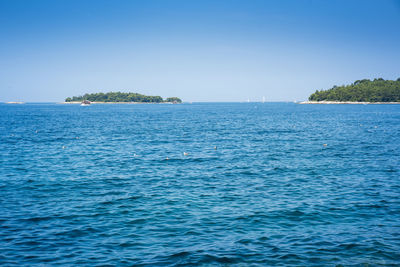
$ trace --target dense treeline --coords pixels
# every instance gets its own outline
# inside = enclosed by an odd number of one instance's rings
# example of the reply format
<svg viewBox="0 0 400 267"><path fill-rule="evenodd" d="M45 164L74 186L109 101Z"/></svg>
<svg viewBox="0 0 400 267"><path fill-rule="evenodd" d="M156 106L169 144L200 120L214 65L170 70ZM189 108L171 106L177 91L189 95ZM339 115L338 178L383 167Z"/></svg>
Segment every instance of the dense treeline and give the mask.
<svg viewBox="0 0 400 267"><path fill-rule="evenodd" d="M400 78L395 81L391 80L386 80L379 78L372 81L368 79L358 80L353 83L354 84L339 86L335 86L331 89L318 91L318 90L309 97L309 101L341 101L364 102L400 102Z"/></svg>
<svg viewBox="0 0 400 267"><path fill-rule="evenodd" d="M79 101L88 100L92 102L132 102L153 103L172 102L179 103L183 102L178 97L174 97L168 98L164 101L163 97L157 96L148 96L136 93L111 92L106 93L100 93L84 94L83 96L79 96L69 97L65 99L65 102L72 102Z"/></svg>
<svg viewBox="0 0 400 267"><path fill-rule="evenodd" d="M170 97L166 99L165 102L178 103L182 103L182 100L180 98L176 97Z"/></svg>

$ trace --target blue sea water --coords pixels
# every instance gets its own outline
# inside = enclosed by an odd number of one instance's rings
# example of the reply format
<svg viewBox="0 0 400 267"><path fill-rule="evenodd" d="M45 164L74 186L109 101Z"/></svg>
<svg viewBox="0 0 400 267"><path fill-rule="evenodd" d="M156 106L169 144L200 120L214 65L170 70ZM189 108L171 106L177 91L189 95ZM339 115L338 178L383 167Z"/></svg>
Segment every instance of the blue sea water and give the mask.
<svg viewBox="0 0 400 267"><path fill-rule="evenodd" d="M195 103L176 105L116 104L88 106L51 104L0 105L0 265L13 266L55 265L182 266L186 265L257 266L400 266L400 105L300 105L292 103Z"/></svg>

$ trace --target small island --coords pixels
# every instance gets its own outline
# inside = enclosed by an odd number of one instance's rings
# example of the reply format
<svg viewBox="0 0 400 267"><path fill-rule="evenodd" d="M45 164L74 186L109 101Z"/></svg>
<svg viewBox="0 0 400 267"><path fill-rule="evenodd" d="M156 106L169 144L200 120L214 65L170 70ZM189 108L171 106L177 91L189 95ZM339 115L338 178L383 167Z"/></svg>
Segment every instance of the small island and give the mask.
<svg viewBox="0 0 400 267"><path fill-rule="evenodd" d="M350 85L334 86L331 89L318 91L310 95L309 100L301 103L305 104L325 104L346 103L350 104L373 103L400 103L400 78L395 81L393 80L385 80L381 78L372 80L366 79L356 81Z"/></svg>
<svg viewBox="0 0 400 267"><path fill-rule="evenodd" d="M80 103L86 100L92 103L182 103L181 99L177 97L171 97L164 99L160 96L148 96L136 93L132 93L130 92L126 93L122 92L109 92L107 93L99 93L85 94L81 96L75 96L66 98L65 101L67 103Z"/></svg>

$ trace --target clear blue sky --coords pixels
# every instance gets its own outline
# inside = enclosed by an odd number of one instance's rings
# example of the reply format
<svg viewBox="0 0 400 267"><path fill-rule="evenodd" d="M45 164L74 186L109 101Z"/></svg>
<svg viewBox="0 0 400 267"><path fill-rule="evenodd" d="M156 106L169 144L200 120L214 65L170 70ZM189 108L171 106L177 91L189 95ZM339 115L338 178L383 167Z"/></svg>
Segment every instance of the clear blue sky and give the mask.
<svg viewBox="0 0 400 267"><path fill-rule="evenodd" d="M369 1L344 0L340 1L314 1L310 0L282 1L253 0L201 1L144 0L140 1L98 0L54 0L46 1L0 0L0 101L63 101L66 97L90 92L109 91L132 91L150 95L177 96L186 101L244 101L248 99L259 102L264 95L268 101L303 100L317 89L324 89L366 78L396 79L400 77L400 1L383 0Z"/></svg>

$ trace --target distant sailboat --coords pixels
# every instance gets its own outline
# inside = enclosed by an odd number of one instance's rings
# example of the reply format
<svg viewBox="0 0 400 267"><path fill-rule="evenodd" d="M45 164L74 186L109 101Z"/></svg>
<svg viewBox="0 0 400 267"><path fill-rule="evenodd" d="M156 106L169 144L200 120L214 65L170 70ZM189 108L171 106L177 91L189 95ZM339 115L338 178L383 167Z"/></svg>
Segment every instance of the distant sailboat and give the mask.
<svg viewBox="0 0 400 267"><path fill-rule="evenodd" d="M265 103L265 96L263 96L262 103Z"/></svg>
<svg viewBox="0 0 400 267"><path fill-rule="evenodd" d="M250 100L249 97L247 101L249 104Z"/></svg>

